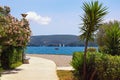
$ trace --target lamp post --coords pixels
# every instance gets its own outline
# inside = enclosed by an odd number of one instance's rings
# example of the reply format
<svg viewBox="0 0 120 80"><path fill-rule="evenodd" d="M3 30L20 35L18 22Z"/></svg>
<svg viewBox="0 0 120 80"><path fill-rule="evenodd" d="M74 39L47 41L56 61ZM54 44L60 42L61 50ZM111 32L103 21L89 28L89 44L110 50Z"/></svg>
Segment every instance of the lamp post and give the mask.
<svg viewBox="0 0 120 80"><path fill-rule="evenodd" d="M21 15L23 18L21 21L22 28L23 27L27 26L25 25L26 23L26 19L25 19L27 15L28 14L21 14ZM22 54L22 62L23 64L26 56L24 52L24 48ZM24 47L22 47L23 49Z"/></svg>
<svg viewBox="0 0 120 80"><path fill-rule="evenodd" d="M21 14L23 18L27 18L25 17L29 14Z"/></svg>

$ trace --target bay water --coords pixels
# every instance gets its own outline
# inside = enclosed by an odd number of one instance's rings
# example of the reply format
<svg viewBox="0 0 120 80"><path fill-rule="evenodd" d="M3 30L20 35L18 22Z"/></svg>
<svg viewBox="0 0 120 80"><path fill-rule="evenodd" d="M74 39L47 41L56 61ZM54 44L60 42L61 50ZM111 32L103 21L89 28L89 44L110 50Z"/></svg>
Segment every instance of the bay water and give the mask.
<svg viewBox="0 0 120 80"><path fill-rule="evenodd" d="M29 46L31 47L27 47L25 51L25 53L30 54L54 54L67 55L71 55L75 52L83 52L84 51L84 47L37 47ZM98 48L96 47L95 47L96 49Z"/></svg>

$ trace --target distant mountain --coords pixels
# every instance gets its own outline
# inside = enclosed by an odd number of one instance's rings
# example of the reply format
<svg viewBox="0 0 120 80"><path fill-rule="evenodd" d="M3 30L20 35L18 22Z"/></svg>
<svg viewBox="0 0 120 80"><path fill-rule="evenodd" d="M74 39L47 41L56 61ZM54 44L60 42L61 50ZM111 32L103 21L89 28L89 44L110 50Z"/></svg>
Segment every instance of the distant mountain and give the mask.
<svg viewBox="0 0 120 80"><path fill-rule="evenodd" d="M74 35L42 35L40 36L31 36L31 39L29 44L27 45L30 46L84 46L84 41L80 40L78 36ZM90 45L95 46L96 46L96 43L92 42L92 44L90 41Z"/></svg>

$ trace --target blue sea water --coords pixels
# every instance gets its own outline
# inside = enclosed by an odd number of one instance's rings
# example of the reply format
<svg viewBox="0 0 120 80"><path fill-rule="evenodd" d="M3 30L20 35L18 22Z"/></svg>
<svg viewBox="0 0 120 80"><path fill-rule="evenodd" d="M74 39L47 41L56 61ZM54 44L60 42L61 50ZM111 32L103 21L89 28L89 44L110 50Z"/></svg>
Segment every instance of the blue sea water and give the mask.
<svg viewBox="0 0 120 80"><path fill-rule="evenodd" d="M68 55L72 55L74 51L75 52L76 52L80 51L83 52L84 51L84 47L27 47L26 51L25 52L25 53L30 54L55 54ZM97 47L96 46L96 48L97 48Z"/></svg>

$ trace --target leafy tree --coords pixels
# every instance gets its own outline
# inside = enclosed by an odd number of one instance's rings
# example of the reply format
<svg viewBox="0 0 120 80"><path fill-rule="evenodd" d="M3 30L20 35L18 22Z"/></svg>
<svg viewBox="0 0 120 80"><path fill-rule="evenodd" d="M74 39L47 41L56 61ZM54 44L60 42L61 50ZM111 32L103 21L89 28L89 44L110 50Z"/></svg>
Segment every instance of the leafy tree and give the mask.
<svg viewBox="0 0 120 80"><path fill-rule="evenodd" d="M120 22L116 21L112 22L106 23L100 27L97 36L98 34L98 38L97 39L100 51L102 51L102 52L114 55L120 55Z"/></svg>
<svg viewBox="0 0 120 80"><path fill-rule="evenodd" d="M81 25L83 25L81 29L82 29L82 31L81 38L84 39L85 39L85 43L84 58L84 65L83 70L84 80L86 80L86 76L87 78L86 73L86 55L87 51L88 41L92 40L94 35L94 33L97 29L98 31L98 28L101 24L102 20L103 22L103 17L107 14L107 10L106 12L107 8L102 6L104 5L103 4L99 4L99 2L98 1L94 1L87 3L88 2L84 2L83 5L82 10L83 8L84 14L81 18L83 22L83 24Z"/></svg>

